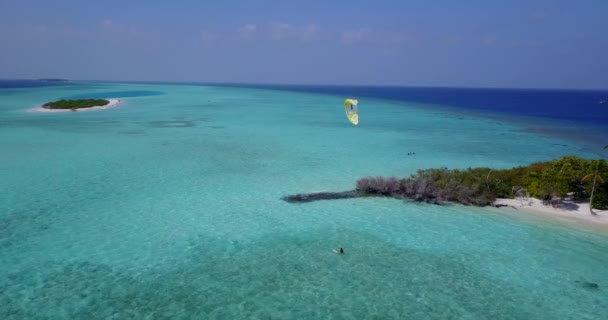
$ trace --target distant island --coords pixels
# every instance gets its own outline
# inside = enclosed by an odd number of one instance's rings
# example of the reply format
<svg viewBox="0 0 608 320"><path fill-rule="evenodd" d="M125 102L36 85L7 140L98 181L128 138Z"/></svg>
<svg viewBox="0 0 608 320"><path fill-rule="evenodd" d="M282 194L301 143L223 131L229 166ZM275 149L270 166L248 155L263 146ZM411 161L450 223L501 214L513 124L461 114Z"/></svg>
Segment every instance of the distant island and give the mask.
<svg viewBox="0 0 608 320"><path fill-rule="evenodd" d="M38 79L38 81L51 82L66 82L70 81L66 79L52 78L40 78L42 79Z"/></svg>
<svg viewBox="0 0 608 320"><path fill-rule="evenodd" d="M112 108L118 106L122 101L118 99L94 99L77 99L73 100L63 99L46 103L38 107L27 110L30 112L58 112L81 111L96 110Z"/></svg>
<svg viewBox="0 0 608 320"><path fill-rule="evenodd" d="M88 108L104 106L110 104L110 101L105 99L86 99L70 100L66 100L62 99L57 101L45 103L42 107L48 109L67 109L74 110L84 108Z"/></svg>

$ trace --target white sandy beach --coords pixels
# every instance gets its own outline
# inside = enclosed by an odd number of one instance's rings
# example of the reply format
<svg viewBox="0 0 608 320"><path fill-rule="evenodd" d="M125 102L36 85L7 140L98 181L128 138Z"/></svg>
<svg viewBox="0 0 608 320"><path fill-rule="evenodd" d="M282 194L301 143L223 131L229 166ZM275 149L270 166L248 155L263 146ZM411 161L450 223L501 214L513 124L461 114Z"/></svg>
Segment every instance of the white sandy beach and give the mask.
<svg viewBox="0 0 608 320"><path fill-rule="evenodd" d="M593 209L597 216L591 215L589 208L589 203L577 203L569 201L563 201L561 205L553 208L551 205L544 205L541 200L532 198L530 198L526 201L515 199L497 199L493 205L505 205L508 207L500 207L501 210L519 210L530 213L550 217L556 218L563 221L575 221L606 227L608 227L608 210L599 210Z"/></svg>
<svg viewBox="0 0 608 320"><path fill-rule="evenodd" d="M93 106L95 107L77 109L78 112L84 111L97 110L107 109L116 107L120 105L122 101L119 99L107 99L110 103L104 106ZM37 106L39 107L33 108L28 110L28 112L72 112L72 110L68 109L50 109L44 108L41 106Z"/></svg>

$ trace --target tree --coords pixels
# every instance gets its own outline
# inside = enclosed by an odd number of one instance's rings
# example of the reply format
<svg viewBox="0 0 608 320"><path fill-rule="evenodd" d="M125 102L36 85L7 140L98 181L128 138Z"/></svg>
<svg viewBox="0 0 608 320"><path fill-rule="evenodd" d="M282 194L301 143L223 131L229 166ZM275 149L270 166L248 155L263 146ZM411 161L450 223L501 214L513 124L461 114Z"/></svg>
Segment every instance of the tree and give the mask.
<svg viewBox="0 0 608 320"><path fill-rule="evenodd" d="M593 215L598 215L592 210L593 206L593 198L595 190L597 180L599 179L600 183L601 183L605 182L599 174L599 166L600 162L598 160L596 163L596 167L594 172L583 177L581 181L584 183L586 182L593 177L593 181L592 188L590 196L590 213Z"/></svg>

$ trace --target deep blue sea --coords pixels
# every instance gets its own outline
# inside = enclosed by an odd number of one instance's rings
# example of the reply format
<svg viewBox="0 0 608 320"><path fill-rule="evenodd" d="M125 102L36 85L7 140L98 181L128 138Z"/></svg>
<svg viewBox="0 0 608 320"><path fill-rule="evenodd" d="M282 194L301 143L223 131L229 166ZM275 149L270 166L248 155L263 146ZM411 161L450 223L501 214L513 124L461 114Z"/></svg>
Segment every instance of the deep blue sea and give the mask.
<svg viewBox="0 0 608 320"><path fill-rule="evenodd" d="M310 86L288 85L242 85L249 87L302 92L321 93L345 96L371 97L390 100L414 102L487 112L505 113L518 116L541 117L563 120L571 120L608 126L608 105L601 105L601 101L608 100L608 90L600 91L566 90L520 89L463 88L401 87L357 86Z"/></svg>
<svg viewBox="0 0 608 320"><path fill-rule="evenodd" d="M511 167L572 155L593 159L604 156L606 107L606 92L419 88L213 85L206 84L0 81L0 320L17 319L604 319L608 310L608 236L605 229L565 222L512 210L445 205L428 205L381 198L366 198L293 204L280 200L283 196L305 192L352 190L358 178L366 176L407 176L422 168ZM30 112L44 103L60 98L120 98L121 104L116 108L71 112ZM342 105L346 97L359 98L359 126L349 124ZM341 246L346 250L343 256L331 251Z"/></svg>
<svg viewBox="0 0 608 320"><path fill-rule="evenodd" d="M523 125L530 131L574 140L592 148L601 154L605 154L602 148L608 144L608 103L602 104L601 101L608 101L608 90L519 89L426 87L365 86L269 85L251 85L225 84L226 86L247 87L342 96L363 97L424 104L423 108L440 108L468 114L478 114L482 116L512 121Z"/></svg>
<svg viewBox="0 0 608 320"><path fill-rule="evenodd" d="M60 86L65 86L73 83L69 81L58 80L60 81L36 80L23 79L21 80L14 80L0 79L0 88L8 89L9 88L32 88L37 87Z"/></svg>

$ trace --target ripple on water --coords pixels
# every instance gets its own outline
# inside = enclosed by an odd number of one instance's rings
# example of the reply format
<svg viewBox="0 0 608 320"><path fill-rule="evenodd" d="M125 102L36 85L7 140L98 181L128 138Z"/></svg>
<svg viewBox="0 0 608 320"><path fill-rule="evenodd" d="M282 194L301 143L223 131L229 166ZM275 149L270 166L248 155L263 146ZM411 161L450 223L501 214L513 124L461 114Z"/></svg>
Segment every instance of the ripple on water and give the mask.
<svg viewBox="0 0 608 320"><path fill-rule="evenodd" d="M196 122L192 121L168 120L170 121L152 121L148 122L148 125L154 128L181 128L192 127L196 126Z"/></svg>

